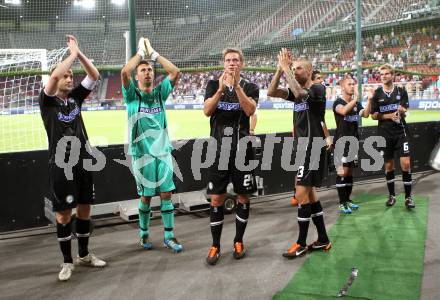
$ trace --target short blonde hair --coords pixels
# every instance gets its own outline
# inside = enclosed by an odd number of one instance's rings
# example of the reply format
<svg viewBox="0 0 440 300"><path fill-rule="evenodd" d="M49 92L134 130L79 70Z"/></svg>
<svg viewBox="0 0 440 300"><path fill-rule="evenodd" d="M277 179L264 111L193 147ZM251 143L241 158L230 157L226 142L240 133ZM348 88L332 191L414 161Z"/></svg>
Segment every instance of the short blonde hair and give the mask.
<svg viewBox="0 0 440 300"><path fill-rule="evenodd" d="M395 72L395 71L392 65L388 64L385 64L379 67L379 71L386 70L390 71L391 74L394 74Z"/></svg>
<svg viewBox="0 0 440 300"><path fill-rule="evenodd" d="M342 79L339 80L338 85L342 86L345 82L346 81L349 79L352 79L356 84L357 82L355 78L354 78L352 74L348 73L344 75Z"/></svg>
<svg viewBox="0 0 440 300"><path fill-rule="evenodd" d="M222 51L223 56L223 60L227 54L230 53L237 53L239 55L241 63L242 62L244 62L244 56L242 50L238 48L227 48Z"/></svg>

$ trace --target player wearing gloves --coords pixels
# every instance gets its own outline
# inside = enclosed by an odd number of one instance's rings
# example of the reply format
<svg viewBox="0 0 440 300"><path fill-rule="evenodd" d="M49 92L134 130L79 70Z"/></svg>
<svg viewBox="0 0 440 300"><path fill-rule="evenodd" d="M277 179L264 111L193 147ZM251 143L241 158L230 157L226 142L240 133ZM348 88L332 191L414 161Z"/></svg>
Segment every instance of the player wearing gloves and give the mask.
<svg viewBox="0 0 440 300"><path fill-rule="evenodd" d="M171 193L175 188L173 181L173 165L171 153L172 147L168 135L165 108L165 102L179 78L180 72L176 66L153 49L148 38L140 38L138 46L138 52L128 62L121 71L123 98L127 105L129 134L129 153L132 157L132 166L138 193L141 198L139 202L139 209L140 245L146 249L152 249L152 244L149 239L150 209L151 196L159 195L161 200L161 212L164 229L164 246L176 253L180 252L184 249L174 236L174 208L171 198ZM168 75L155 87L154 80L153 61L161 64ZM135 78L131 78L134 70Z"/></svg>

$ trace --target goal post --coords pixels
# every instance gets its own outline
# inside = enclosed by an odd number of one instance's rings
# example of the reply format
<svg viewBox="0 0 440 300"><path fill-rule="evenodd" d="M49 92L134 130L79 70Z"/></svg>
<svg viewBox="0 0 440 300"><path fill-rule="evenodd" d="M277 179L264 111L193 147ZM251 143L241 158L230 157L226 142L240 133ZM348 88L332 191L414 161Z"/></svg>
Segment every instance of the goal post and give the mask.
<svg viewBox="0 0 440 300"><path fill-rule="evenodd" d="M0 152L13 152L28 148L29 149L41 149L47 146L47 140L42 123L38 114L39 110L38 99L41 89L47 82L49 78L48 72L52 66L60 62L67 50L66 48L53 50L39 49L0 49L0 73L9 74L5 76L0 76L0 129L1 133L0 146ZM27 71L30 75L21 75Z"/></svg>

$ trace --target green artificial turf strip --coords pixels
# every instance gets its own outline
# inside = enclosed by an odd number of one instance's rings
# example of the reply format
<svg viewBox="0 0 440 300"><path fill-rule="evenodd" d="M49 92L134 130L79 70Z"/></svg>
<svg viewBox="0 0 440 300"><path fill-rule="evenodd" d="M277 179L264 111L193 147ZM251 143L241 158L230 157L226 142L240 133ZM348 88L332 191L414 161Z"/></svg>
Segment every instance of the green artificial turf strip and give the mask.
<svg viewBox="0 0 440 300"><path fill-rule="evenodd" d="M329 231L329 236L334 246L328 253L320 252L309 253L306 257L298 258L306 260L299 270L283 290L274 295L274 299L333 299L349 277L353 266L359 269L358 276L349 290L346 299L419 299L423 272L428 210L428 198L419 196L413 196L417 208L409 212L404 206L404 197L399 195L396 205L390 208L385 207L386 195L358 195L354 201L361 206L359 210L350 215L341 215ZM312 221L309 230L315 230Z"/></svg>

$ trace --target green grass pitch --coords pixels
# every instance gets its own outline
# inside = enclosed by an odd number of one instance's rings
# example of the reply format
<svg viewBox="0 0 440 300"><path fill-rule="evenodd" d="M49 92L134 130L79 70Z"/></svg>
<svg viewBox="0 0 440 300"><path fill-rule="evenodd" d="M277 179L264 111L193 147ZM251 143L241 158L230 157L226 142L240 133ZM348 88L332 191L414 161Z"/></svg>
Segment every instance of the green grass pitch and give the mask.
<svg viewBox="0 0 440 300"><path fill-rule="evenodd" d="M31 114L29 115L22 115L0 116L0 152L8 152L25 151L43 149L47 148L47 139L42 120L39 114ZM126 142L127 132L127 120L126 111L83 111L83 115L87 131L92 144L95 145L101 145L106 141L110 144L120 144ZM202 110L167 110L169 132L172 140L197 138L209 136L209 118L205 117ZM288 109L283 110L261 109L258 113L258 121L256 129L256 134L292 131L292 110ZM412 110L407 118L407 122L413 122L436 121L440 120L440 111L431 110L433 111ZM326 115L326 121L328 128L335 128L335 123L334 116L331 110L327 110ZM371 126L377 123L371 119L363 119L363 126Z"/></svg>

